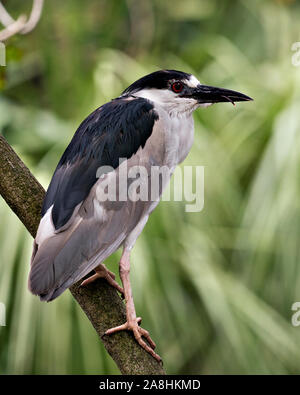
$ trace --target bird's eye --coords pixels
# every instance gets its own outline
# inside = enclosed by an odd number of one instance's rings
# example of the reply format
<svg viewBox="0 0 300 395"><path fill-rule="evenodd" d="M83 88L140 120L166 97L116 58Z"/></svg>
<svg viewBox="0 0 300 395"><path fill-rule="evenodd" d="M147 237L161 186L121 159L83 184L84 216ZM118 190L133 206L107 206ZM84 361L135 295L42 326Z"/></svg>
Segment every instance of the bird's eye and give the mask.
<svg viewBox="0 0 300 395"><path fill-rule="evenodd" d="M173 91L173 92L178 93L180 93L183 89L183 84L180 82L176 82L172 84L171 87Z"/></svg>

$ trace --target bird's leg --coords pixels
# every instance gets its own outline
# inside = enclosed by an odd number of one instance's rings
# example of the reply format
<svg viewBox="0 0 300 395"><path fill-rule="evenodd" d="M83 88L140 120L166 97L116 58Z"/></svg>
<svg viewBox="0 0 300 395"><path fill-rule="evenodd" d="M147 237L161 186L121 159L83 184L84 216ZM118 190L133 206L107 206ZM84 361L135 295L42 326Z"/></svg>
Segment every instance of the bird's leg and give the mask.
<svg viewBox="0 0 300 395"><path fill-rule="evenodd" d="M157 360L161 361L160 356L153 351L156 346L149 334L149 332L139 326L141 319L140 317L137 318L133 299L129 275L130 271L130 251L125 248L122 255L120 262L120 276L124 289L125 298L126 306L126 310L127 322L124 324L110 329L105 332L106 336L112 334L122 330L131 330L133 333L135 338L139 344ZM143 340L143 336L149 344L149 345Z"/></svg>
<svg viewBox="0 0 300 395"><path fill-rule="evenodd" d="M94 269L96 273L93 275L89 277L81 283L81 286L84 286L94 281L98 278L105 278L110 285L114 287L123 295L124 295L124 291L122 287L115 281L115 274L109 270L108 270L104 264L100 264L99 266Z"/></svg>

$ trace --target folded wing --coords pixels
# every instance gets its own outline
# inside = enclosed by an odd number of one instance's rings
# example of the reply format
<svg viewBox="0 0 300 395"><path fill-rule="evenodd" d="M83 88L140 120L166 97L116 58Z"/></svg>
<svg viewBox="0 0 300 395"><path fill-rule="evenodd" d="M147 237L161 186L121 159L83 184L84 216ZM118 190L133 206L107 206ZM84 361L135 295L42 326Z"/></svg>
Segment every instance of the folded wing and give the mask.
<svg viewBox="0 0 300 395"><path fill-rule="evenodd" d="M75 282L84 276L121 245L128 231L128 227L133 228L141 213L142 208L132 203L118 205L117 210L112 209L106 210L98 204L95 207L95 188L97 180L97 170L102 166L110 166L113 170L118 168L120 158L130 159L140 147L144 147L153 130L154 123L158 118L150 102L142 98L122 97L114 100L97 109L82 122L62 157L56 169L46 194L42 210L42 217L34 244L29 279L29 287L32 293L39 295L42 300L52 300Z"/></svg>

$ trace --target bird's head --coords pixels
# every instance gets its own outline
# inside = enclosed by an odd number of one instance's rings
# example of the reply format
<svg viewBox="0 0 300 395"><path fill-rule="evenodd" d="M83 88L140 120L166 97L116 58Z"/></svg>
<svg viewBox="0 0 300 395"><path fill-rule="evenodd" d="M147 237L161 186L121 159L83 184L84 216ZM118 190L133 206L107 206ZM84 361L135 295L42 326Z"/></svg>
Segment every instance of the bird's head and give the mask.
<svg viewBox="0 0 300 395"><path fill-rule="evenodd" d="M161 106L167 111L173 114L189 114L199 107L206 107L212 104L220 102L230 102L233 104L238 101L248 101L253 99L239 92L226 89L203 85L198 80L195 76L180 71L172 70L160 70L145 76L135 82L126 89L122 95L131 95L145 98Z"/></svg>

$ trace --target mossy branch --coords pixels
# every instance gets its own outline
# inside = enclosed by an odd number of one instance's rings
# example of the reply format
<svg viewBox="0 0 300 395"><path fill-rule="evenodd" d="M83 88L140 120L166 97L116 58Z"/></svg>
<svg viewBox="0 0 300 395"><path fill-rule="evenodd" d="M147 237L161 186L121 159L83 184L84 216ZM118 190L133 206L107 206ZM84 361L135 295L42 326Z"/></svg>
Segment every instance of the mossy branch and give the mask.
<svg viewBox="0 0 300 395"><path fill-rule="evenodd" d="M125 331L117 333L111 336L103 336L105 331L110 328L124 323L126 319L125 306L115 289L108 285L105 280L99 279L86 287L80 288L78 283L71 287L70 291L85 313L98 334L106 349L113 359L123 374L144 374L148 375L152 374L165 374L161 363L157 362L154 358L138 345L131 333ZM40 219L40 212L45 192L43 188L18 156L2 136L0 136L0 193L12 210L19 218L34 238Z"/></svg>

